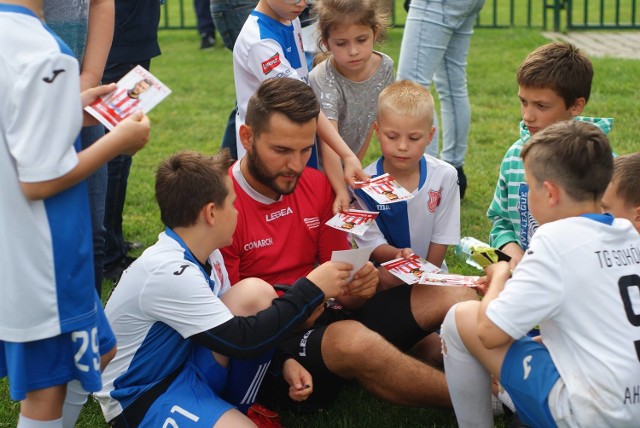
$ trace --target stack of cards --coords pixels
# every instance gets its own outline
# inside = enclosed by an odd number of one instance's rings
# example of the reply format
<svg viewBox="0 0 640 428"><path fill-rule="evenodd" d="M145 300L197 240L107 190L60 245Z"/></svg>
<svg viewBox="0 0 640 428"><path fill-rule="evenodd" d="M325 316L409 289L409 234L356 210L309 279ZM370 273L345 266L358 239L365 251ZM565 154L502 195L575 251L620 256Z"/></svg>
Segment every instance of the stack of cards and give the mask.
<svg viewBox="0 0 640 428"><path fill-rule="evenodd" d="M326 223L328 226L357 235L362 236L366 230L375 220L378 215L378 212L365 211L359 210L351 210L347 212L343 211L338 213Z"/></svg>
<svg viewBox="0 0 640 428"><path fill-rule="evenodd" d="M413 284L418 283L421 277L426 273L436 273L440 271L440 268L430 263L416 255L412 254L409 258L399 258L380 264L384 267L391 273L407 284Z"/></svg>
<svg viewBox="0 0 640 428"><path fill-rule="evenodd" d="M107 129L111 130L122 120L139 110L147 113L171 93L170 89L144 68L138 65L117 82L117 88L112 92L101 97L84 109L101 122Z"/></svg>
<svg viewBox="0 0 640 428"><path fill-rule="evenodd" d="M404 188L394 179L387 173L386 173L366 181L357 181L356 184L357 188L361 189L376 201L381 204L388 204L410 199L414 197L413 194L408 191Z"/></svg>

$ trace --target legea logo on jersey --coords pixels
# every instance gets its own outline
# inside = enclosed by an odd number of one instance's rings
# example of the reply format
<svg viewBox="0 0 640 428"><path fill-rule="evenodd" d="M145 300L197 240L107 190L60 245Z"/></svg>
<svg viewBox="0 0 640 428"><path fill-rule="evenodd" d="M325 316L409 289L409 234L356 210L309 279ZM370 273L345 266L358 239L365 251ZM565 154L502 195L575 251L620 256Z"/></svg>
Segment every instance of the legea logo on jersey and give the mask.
<svg viewBox="0 0 640 428"><path fill-rule="evenodd" d="M270 222L279 218L285 216L289 215L293 213L293 211L291 207L287 207L289 208L284 208L280 210L273 212L269 214L265 215L265 221Z"/></svg>
<svg viewBox="0 0 640 428"><path fill-rule="evenodd" d="M264 239L252 241L244 245L243 249L246 251L252 250L254 249L261 248L273 245L273 239L271 238L268 238Z"/></svg>
<svg viewBox="0 0 640 428"><path fill-rule="evenodd" d="M275 68L281 63L279 55L279 53L277 53L265 61L261 63L263 74L265 74L266 75Z"/></svg>

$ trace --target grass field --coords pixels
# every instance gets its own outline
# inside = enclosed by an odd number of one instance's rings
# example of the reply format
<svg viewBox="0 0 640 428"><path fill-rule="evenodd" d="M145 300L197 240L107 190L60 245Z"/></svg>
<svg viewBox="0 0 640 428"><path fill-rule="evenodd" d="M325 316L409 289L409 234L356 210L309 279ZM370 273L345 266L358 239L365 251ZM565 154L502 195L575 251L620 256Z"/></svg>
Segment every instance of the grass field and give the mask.
<svg viewBox="0 0 640 428"><path fill-rule="evenodd" d="M160 40L163 54L152 62L151 71L174 91L171 96L151 112L152 130L151 140L147 148L135 156L129 183L124 225L126 238L151 245L162 228L153 193L153 175L158 162L177 150L188 149L214 153L218 149L228 115L234 103L234 94L231 53L220 47L204 52L198 50L199 39L195 31L161 31ZM465 167L469 180L467 195L462 203L462 236L470 235L486 240L490 228L484 214L492 196L501 159L508 146L519 137L517 125L520 118L515 79L516 68L526 54L545 41L538 30L522 29L478 29L473 37L468 68L468 80L472 113L471 135ZM448 410L406 408L382 402L353 384L340 394L336 405L329 410L312 418L283 414L283 421L289 427L455 427L454 414ZM586 115L614 117L615 121L610 138L615 150L621 154L640 151L637 132L640 104L636 101L637 77L640 73L640 61L608 59L592 59L596 72L590 101L585 111ZM6 378L0 381L0 427L15 426L19 406L9 400ZM106 427L97 404L91 401L83 411L78 427ZM402 31L395 29L390 31L387 43L379 48L397 60ZM450 251L447 260L452 272L477 273L471 267L461 264ZM366 163L376 158L380 153L374 143L367 157ZM105 281L105 295L111 286Z"/></svg>

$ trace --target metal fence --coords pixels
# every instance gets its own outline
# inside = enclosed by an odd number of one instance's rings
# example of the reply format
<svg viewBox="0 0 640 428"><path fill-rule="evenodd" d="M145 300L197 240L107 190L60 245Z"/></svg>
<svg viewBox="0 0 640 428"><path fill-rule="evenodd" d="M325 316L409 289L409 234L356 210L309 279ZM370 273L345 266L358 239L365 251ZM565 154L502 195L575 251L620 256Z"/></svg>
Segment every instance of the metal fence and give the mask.
<svg viewBox="0 0 640 428"><path fill-rule="evenodd" d="M562 31L581 29L638 29L640 19L639 0L487 0L478 19L477 27L492 28L525 27L547 29ZM192 0L166 0L163 6L160 25L160 29L196 29L196 23ZM404 0L381 0L391 7L392 23L399 28L405 25L406 13L403 7Z"/></svg>

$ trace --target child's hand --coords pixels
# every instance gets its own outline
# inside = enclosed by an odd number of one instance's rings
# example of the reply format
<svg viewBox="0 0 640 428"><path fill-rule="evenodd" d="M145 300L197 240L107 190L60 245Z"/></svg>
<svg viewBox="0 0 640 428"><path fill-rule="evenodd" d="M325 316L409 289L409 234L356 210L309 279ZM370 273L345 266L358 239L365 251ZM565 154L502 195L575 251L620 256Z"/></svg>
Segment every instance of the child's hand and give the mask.
<svg viewBox="0 0 640 428"><path fill-rule="evenodd" d="M325 298L329 298L336 297L343 294L346 290L346 280L349 276L353 268L352 264L341 262L334 262L328 261L317 267L307 275L307 278L323 291Z"/></svg>
<svg viewBox="0 0 640 428"><path fill-rule="evenodd" d="M376 293L378 282L378 271L371 262L367 262L354 276L351 282L347 286L347 295L359 297L365 299L369 299Z"/></svg>
<svg viewBox="0 0 640 428"><path fill-rule="evenodd" d="M83 108L94 102L98 97L102 96L114 91L118 86L114 83L98 86L87 89L81 92L81 99Z"/></svg>
<svg viewBox="0 0 640 428"><path fill-rule="evenodd" d="M333 208L333 214L343 211L348 211L350 207L350 195L348 191L344 185L336 192L336 197L334 201Z"/></svg>
<svg viewBox="0 0 640 428"><path fill-rule="evenodd" d="M414 253L412 249L410 248L401 248L403 249L398 249L398 251L394 257L395 258L400 258L407 259Z"/></svg>
<svg viewBox="0 0 640 428"><path fill-rule="evenodd" d="M140 110L138 110L117 124L111 132L121 145L120 150L121 154L133 155L145 146L149 139L150 127L150 123L148 117Z"/></svg>
<svg viewBox="0 0 640 428"><path fill-rule="evenodd" d="M488 289L489 285L489 281L487 276L486 275L478 278L476 282L476 289L477 293L481 296L485 295Z"/></svg>
<svg viewBox="0 0 640 428"><path fill-rule="evenodd" d="M370 179L368 175L364 173L361 163L358 158L354 155L348 157L343 159L343 164L345 181L352 187L355 188L355 181L359 180L362 181L366 181Z"/></svg>
<svg viewBox="0 0 640 428"><path fill-rule="evenodd" d="M487 284L491 283L494 278L500 278L504 279L500 282L504 283L511 275L511 270L509 262L503 261L491 264L484 268L487 275L486 278Z"/></svg>
<svg viewBox="0 0 640 428"><path fill-rule="evenodd" d="M297 401L302 401L307 399L313 391L312 378L311 374L299 363L294 358L288 358L283 365L283 376L285 380L289 385L289 395L292 400Z"/></svg>

